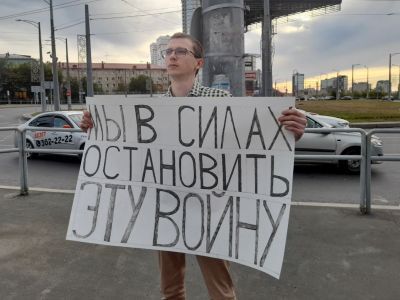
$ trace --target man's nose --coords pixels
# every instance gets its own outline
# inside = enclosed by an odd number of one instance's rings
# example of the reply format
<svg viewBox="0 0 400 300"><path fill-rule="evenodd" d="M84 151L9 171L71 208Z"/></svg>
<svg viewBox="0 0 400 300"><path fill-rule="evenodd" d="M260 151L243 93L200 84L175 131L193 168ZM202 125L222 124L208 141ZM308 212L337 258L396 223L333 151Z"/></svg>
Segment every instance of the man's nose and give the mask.
<svg viewBox="0 0 400 300"><path fill-rule="evenodd" d="M177 58L176 53L175 55L175 51L173 51L169 57L170 60L176 60Z"/></svg>
<svg viewBox="0 0 400 300"><path fill-rule="evenodd" d="M176 54L175 50L171 52L170 57L171 58L177 59L176 58Z"/></svg>

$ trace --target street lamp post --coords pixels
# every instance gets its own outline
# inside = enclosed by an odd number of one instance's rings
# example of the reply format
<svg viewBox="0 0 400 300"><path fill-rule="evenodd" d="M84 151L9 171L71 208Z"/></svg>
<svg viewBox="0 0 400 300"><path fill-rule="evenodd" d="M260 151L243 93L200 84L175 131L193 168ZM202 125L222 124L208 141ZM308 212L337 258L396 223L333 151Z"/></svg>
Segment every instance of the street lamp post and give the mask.
<svg viewBox="0 0 400 300"><path fill-rule="evenodd" d="M395 64L393 64L391 65L399 68L398 81L398 90L397 92L398 96L397 96L399 100L400 98L400 63L399 65Z"/></svg>
<svg viewBox="0 0 400 300"><path fill-rule="evenodd" d="M336 81L337 89L336 96L336 100L339 100L340 99L339 90L339 71L337 71Z"/></svg>
<svg viewBox="0 0 400 300"><path fill-rule="evenodd" d="M354 67L356 66L360 66L360 64L352 64L352 82L351 86L352 92L352 96L354 99Z"/></svg>
<svg viewBox="0 0 400 300"><path fill-rule="evenodd" d="M369 99L369 90L370 92L369 83L369 70L368 66L364 65L365 69L366 67L367 73L367 79L366 77L367 83L367 91L366 98Z"/></svg>
<svg viewBox="0 0 400 300"><path fill-rule="evenodd" d="M66 94L67 96L67 100L68 110L72 110L71 93L70 73L69 64L68 45L68 39L66 38L57 38L64 41L65 41L66 47L66 55L67 73L67 90Z"/></svg>
<svg viewBox="0 0 400 300"><path fill-rule="evenodd" d="M279 78L275 78L274 85L273 96L278 96L277 89L277 85L278 81L282 80Z"/></svg>
<svg viewBox="0 0 400 300"><path fill-rule="evenodd" d="M42 50L41 28L41 26L40 22L37 22L29 20L17 19L16 21L20 22L24 22L32 25L38 28L39 41L40 71L40 95L42 112L45 112L47 109L46 103L46 99L44 85L44 68Z"/></svg>
<svg viewBox="0 0 400 300"><path fill-rule="evenodd" d="M400 63L399 65L395 64L392 64L392 66L395 66L399 68L398 87L398 99L400 99Z"/></svg>
<svg viewBox="0 0 400 300"><path fill-rule="evenodd" d="M392 62L391 64L392 56L394 56L400 54L400 52L396 53L390 53L389 56L389 79L388 96L388 100L391 100L391 79L392 81L391 74L391 68Z"/></svg>
<svg viewBox="0 0 400 300"><path fill-rule="evenodd" d="M59 85L58 78L57 62L56 49L55 38L54 29L53 8L52 0L49 0L50 10L50 14L51 36L51 41L52 51L51 55L52 59L53 84L53 91L54 110L59 111L60 109Z"/></svg>

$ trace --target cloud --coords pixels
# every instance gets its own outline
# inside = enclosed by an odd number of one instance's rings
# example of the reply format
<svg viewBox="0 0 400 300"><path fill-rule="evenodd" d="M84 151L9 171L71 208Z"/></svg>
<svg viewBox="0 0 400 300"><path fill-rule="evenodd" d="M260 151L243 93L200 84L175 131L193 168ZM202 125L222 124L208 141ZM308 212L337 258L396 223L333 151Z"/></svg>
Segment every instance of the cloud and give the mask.
<svg viewBox="0 0 400 300"><path fill-rule="evenodd" d="M274 39L275 49L275 68L274 72L275 76L291 78L292 70L295 69L309 77L323 73L332 72L333 69L341 71L351 68L351 64L360 64L378 68L387 65L387 59L390 52L400 49L399 41L394 35L388 34L400 25L398 16L374 15L375 14L400 11L400 2L392 2L352 1L343 1L342 10L334 14L317 17L306 23L308 29L294 34L292 29L286 30L286 27L292 28L293 24L281 25Z"/></svg>

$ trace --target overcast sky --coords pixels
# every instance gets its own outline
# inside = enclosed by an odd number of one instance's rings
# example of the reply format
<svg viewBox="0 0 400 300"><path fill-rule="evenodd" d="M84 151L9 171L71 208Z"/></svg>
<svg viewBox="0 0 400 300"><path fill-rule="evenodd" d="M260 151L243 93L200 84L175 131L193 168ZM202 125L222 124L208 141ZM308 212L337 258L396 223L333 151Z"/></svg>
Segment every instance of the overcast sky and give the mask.
<svg viewBox="0 0 400 300"><path fill-rule="evenodd" d="M361 64L355 67L355 81L366 81L366 69L364 65L368 66L370 71L370 81L388 78L388 61L389 53L400 52L400 0L342 0L341 11L321 16L313 17L303 14L295 16L290 22L279 24L273 40L275 48L274 63L274 81L281 82L289 81L294 70L306 75L306 87L315 85L315 81L334 74L338 71L342 74L350 75L352 64ZM91 22L93 61L142 63L150 60L149 46L158 36L170 34L182 30L181 21L181 0L54 0L54 20L57 37L68 37L70 61L77 61L76 34L84 34L84 4L88 2L91 18ZM29 24L14 21L18 19L26 19L42 22L42 40L50 39L50 26L48 6L43 0L0 0L0 53L24 54L38 57L37 30ZM250 53L260 53L260 44L261 26L252 26L251 30L245 35L246 51ZM65 43L57 39L57 56L65 62ZM44 58L47 62L51 58L45 53L51 50L50 43L44 40ZM393 84L398 85L398 67L393 67ZM400 65L400 55L393 57L393 64ZM157 15L147 14L164 13Z"/></svg>

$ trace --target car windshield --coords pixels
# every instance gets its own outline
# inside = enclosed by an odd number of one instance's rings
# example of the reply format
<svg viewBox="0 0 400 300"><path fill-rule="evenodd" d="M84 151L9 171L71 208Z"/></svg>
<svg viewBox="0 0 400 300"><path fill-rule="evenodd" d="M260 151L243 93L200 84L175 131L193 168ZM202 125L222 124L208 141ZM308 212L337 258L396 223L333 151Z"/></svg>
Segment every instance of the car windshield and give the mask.
<svg viewBox="0 0 400 300"><path fill-rule="evenodd" d="M332 117L325 116L321 116L319 115L314 117L321 121L330 125L335 128L345 128L350 126L346 120L337 119Z"/></svg>
<svg viewBox="0 0 400 300"><path fill-rule="evenodd" d="M83 117L83 113L78 113L76 114L70 114L69 116L72 121L73 121L79 128Z"/></svg>
<svg viewBox="0 0 400 300"><path fill-rule="evenodd" d="M333 126L319 119L316 120L309 117L307 119L307 128L318 128L325 127L332 128Z"/></svg>

